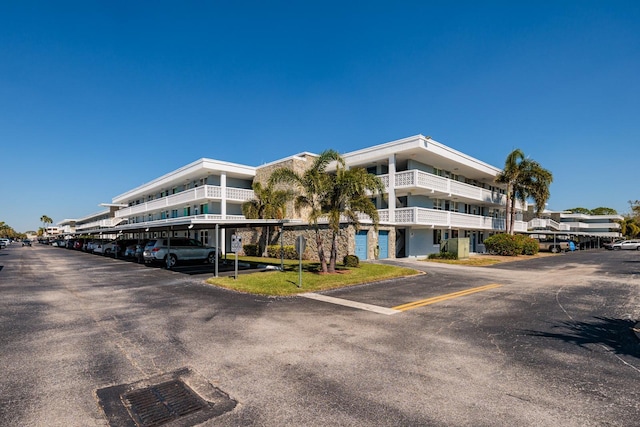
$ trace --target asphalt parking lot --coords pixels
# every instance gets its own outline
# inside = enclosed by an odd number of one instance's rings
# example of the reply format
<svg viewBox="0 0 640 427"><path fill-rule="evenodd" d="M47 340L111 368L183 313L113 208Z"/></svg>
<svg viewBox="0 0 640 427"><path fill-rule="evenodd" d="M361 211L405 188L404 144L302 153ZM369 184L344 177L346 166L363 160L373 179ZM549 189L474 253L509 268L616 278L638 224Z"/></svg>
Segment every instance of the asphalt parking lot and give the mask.
<svg viewBox="0 0 640 427"><path fill-rule="evenodd" d="M133 425L134 414L115 410L135 392L176 380L183 381L208 405L167 425L354 426L382 425L531 426L635 425L640 414L640 355L637 339L630 328L640 316L640 252L586 251L480 269L397 260L425 271L423 275L336 290L322 294L357 306L304 297L270 298L235 293L204 284L207 274L185 274L36 244L33 248L10 247L0 252L0 361L4 374L0 379L0 425L58 426ZM394 310L398 313L386 314L367 309L371 306Z"/></svg>

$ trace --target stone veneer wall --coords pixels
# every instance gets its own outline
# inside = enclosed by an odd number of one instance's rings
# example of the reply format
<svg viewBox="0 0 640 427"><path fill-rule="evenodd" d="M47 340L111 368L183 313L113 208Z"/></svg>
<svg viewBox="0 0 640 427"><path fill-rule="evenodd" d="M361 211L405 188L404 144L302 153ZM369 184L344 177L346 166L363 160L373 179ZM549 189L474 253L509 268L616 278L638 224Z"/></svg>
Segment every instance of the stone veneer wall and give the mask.
<svg viewBox="0 0 640 427"><path fill-rule="evenodd" d="M315 238L316 234L314 230L307 225L301 225L299 226L290 226L284 227L284 232L280 229L274 231L273 227L270 228L270 233L271 239L269 244L274 245L280 245L282 236L284 246L295 246L296 238L301 235L305 237L307 243L305 253L303 258L313 261L318 261L318 253ZM344 224L341 227L337 242L338 250L338 256L337 260L340 264L344 256L348 254L355 254L355 226ZM244 244L256 244L265 229L256 229L246 228L237 230L237 234L241 235ZM367 230L368 234L368 238L367 259L375 259L375 248L378 242L378 238L377 234L372 226L361 226L360 230ZM331 246L331 237L332 233L326 225L320 225L320 233L323 239L323 246L325 253L326 261L329 261ZM395 258L395 228L391 227L379 227L380 230L385 230L389 231L389 246L388 250L389 258Z"/></svg>
<svg viewBox="0 0 640 427"><path fill-rule="evenodd" d="M264 187L274 170L281 168L287 168L292 170L299 175L301 175L312 166L317 156L307 153L292 157L291 157L280 162L271 164L257 168L254 182L260 182ZM307 210L296 212L294 208L294 202L290 201L286 207L286 217L290 219L300 219L305 220L308 214ZM275 189L284 189L291 188L291 185L287 184L278 184Z"/></svg>

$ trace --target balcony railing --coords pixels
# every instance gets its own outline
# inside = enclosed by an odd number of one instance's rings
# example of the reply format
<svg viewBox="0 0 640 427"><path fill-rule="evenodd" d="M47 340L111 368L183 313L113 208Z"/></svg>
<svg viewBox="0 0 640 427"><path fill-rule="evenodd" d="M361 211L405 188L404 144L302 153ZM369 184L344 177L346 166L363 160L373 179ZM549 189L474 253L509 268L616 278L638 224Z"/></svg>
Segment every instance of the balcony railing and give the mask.
<svg viewBox="0 0 640 427"><path fill-rule="evenodd" d="M203 202L207 200L219 200L223 199L223 188L218 186L205 185L184 191L154 200L146 202L133 206L121 209L116 212L116 217L128 217L133 215L161 210L171 207L180 206L193 203ZM225 187L225 200L242 202L250 200L255 196L252 190L229 187Z"/></svg>
<svg viewBox="0 0 640 427"><path fill-rule="evenodd" d="M379 220L380 224L391 223L397 225L401 224L423 226L469 229L491 230L498 231L505 230L505 218L497 218L432 209L415 207L399 208L395 210L395 222L389 221L389 209L378 210ZM527 223L522 221L515 221L514 229L518 232L527 232ZM359 220L364 223L371 223L371 219L366 214L359 214Z"/></svg>
<svg viewBox="0 0 640 427"><path fill-rule="evenodd" d="M107 219L80 224L76 224L75 230L77 231L90 229L103 228L108 228L113 227L117 225L123 221L123 218L110 218L112 219Z"/></svg>
<svg viewBox="0 0 640 427"><path fill-rule="evenodd" d="M151 220L134 223L136 227L152 226L163 225L170 225L175 223L184 222L185 219L214 220L246 220L245 216L241 215L232 215L210 214L200 214L186 217L181 217Z"/></svg>
<svg viewBox="0 0 640 427"><path fill-rule="evenodd" d="M564 230L568 230L568 226L559 223L555 220L543 218L534 218L528 222L528 229L546 229L559 231Z"/></svg>
<svg viewBox="0 0 640 427"><path fill-rule="evenodd" d="M598 229L617 230L621 227L619 223L611 222L607 223L583 222L563 222L561 224L567 227L567 230L571 229L572 230L589 230Z"/></svg>
<svg viewBox="0 0 640 427"><path fill-rule="evenodd" d="M451 197L455 196L469 200L498 205L506 206L506 196L498 192L489 190L422 171L413 169L407 171L397 172L394 176L394 187L398 189L411 190L425 190L431 193L439 193L443 194L447 197ZM389 184L389 175L379 175L388 192ZM523 208L518 201L516 204L519 209Z"/></svg>

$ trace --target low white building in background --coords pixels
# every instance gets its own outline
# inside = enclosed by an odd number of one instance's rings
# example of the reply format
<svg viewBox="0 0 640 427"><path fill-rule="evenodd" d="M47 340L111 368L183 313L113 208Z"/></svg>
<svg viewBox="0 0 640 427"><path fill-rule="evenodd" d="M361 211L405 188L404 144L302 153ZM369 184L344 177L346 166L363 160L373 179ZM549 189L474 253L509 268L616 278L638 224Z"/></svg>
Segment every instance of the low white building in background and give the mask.
<svg viewBox="0 0 640 427"><path fill-rule="evenodd" d="M578 238L582 240L598 239L609 240L623 237L620 231L621 227L620 222L625 218L620 215L593 215L581 213L574 213L570 211L556 211L546 210L539 214L539 218L531 218L528 223L530 233L531 232L554 234L560 234ZM533 217L531 209L527 213L527 217Z"/></svg>
<svg viewBox="0 0 640 427"><path fill-rule="evenodd" d="M363 227L358 231L345 223L346 253L355 253L360 259L407 257L421 257L440 251L440 240L457 237L469 237L472 252L479 249L484 239L490 235L505 231L505 186L494 183L501 170L422 135L402 139L343 154L347 167L361 167L379 176L385 185L385 194L376 198L381 227L375 231L369 218L362 218ZM275 167L292 167L299 173L311 166L317 154L303 153L256 167L203 158L163 175L113 198L108 210L77 220L65 220L65 226L74 224L76 233L88 232L141 233L147 236L170 233L175 236L189 236L211 245L214 226L236 222L239 228L245 219L242 213L242 203L253 198L252 184L255 179L264 180ZM302 232L307 218L299 217L291 208L287 213L288 219L297 221L295 227L289 227L290 232ZM527 232L527 223L522 220L522 206L518 206L516 231ZM228 247L230 236L224 236L224 228L221 243Z"/></svg>

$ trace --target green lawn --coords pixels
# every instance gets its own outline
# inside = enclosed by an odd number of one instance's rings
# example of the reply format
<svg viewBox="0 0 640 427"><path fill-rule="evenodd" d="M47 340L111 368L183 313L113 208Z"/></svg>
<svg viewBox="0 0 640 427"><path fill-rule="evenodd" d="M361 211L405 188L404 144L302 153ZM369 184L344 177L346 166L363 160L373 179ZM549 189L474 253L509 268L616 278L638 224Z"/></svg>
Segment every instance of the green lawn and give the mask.
<svg viewBox="0 0 640 427"><path fill-rule="evenodd" d="M378 264L362 263L356 268L346 268L339 266L339 271L334 274L323 274L319 272L320 264L316 262L303 261L302 286L298 288L299 280L298 261L292 260L285 260L285 271L273 271L244 274L240 273L237 280L232 277L225 277L211 278L206 281L210 284L246 293L276 296L284 296L307 292L312 292L330 289L419 274L420 272L412 269ZM280 259L240 257L238 262L257 262L280 267Z"/></svg>

